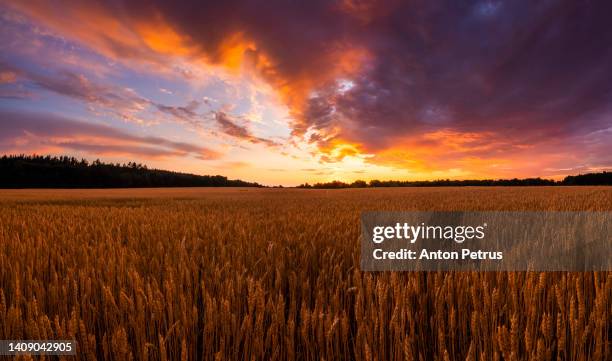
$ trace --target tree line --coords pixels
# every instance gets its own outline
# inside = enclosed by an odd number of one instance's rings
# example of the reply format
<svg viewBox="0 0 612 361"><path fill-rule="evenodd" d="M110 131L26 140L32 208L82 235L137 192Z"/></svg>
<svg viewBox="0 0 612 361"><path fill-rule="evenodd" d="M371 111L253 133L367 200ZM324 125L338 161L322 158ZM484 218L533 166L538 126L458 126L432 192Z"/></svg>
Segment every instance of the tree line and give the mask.
<svg viewBox="0 0 612 361"><path fill-rule="evenodd" d="M90 163L84 159L79 160L73 157L64 156L14 155L5 155L0 158L0 188L108 188L153 187L261 187L258 183L247 182L240 180L232 180L220 175L198 175L147 168L147 166L134 162L123 164L102 163L99 159Z"/></svg>
<svg viewBox="0 0 612 361"><path fill-rule="evenodd" d="M534 178L517 179L519 178L507 179L462 180L454 180L444 179L428 181L396 181L392 180L388 181L372 180L368 182L361 180L357 180L351 183L336 181L312 184L306 183L299 185L298 188L332 189L337 188L357 188L380 187L431 187L454 186L548 186L571 185L612 185L612 172L600 172L568 176L558 182L550 179Z"/></svg>
<svg viewBox="0 0 612 361"><path fill-rule="evenodd" d="M220 175L197 175L149 168L145 165L134 162L123 164L104 163L98 160L92 162L67 156L13 155L5 155L0 158L0 188L110 188L165 187L263 187L260 184L238 180L232 180ZM298 188L332 189L337 188L415 187L466 186L545 186L568 185L612 185L612 172L600 172L568 176L559 181L539 178L510 179L460 180L445 179L426 181L390 181L373 180L369 181L359 180L349 183L338 181L311 184L307 183L301 184Z"/></svg>

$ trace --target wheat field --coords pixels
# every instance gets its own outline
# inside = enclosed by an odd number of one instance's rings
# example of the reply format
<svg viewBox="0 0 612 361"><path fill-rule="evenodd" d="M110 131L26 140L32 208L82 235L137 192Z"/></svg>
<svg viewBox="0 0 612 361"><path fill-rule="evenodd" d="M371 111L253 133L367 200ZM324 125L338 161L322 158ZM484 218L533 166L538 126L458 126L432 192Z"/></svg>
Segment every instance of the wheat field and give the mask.
<svg viewBox="0 0 612 361"><path fill-rule="evenodd" d="M492 188L422 188L319 190L273 189L8 190L0 191L0 339L74 339L78 342L77 356L62 356L68 360L612 360L612 272L567 273L485 272L449 272L425 273L397 272L366 273L359 270L359 214L365 210L612 210L612 187L570 187ZM40 359L59 359L51 355Z"/></svg>

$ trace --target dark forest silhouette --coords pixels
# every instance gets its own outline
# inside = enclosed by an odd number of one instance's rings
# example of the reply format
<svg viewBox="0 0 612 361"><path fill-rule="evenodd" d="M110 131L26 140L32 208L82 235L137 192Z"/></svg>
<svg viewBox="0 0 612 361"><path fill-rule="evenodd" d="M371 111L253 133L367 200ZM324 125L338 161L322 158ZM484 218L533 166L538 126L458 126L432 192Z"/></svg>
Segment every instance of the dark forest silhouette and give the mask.
<svg viewBox="0 0 612 361"><path fill-rule="evenodd" d="M98 160L91 163L84 159L79 160L73 157L63 156L57 157L49 156L5 155L0 158L0 188L111 188L166 187L263 187L259 184L238 180L232 180L220 175L198 175L154 169L150 169L145 165L133 162L122 164L104 163ZM349 183L338 181L311 184L305 183L297 188L329 189L340 188L395 187L429 187L452 186L547 186L570 185L612 185L612 172L602 172L568 176L560 181L538 178L515 179L461 180L403 181L388 181L372 180L368 182L359 180Z"/></svg>
<svg viewBox="0 0 612 361"><path fill-rule="evenodd" d="M575 176L567 176L562 182L562 184L567 185L612 185L612 172L603 172L599 173L593 173L583 174Z"/></svg>
<svg viewBox="0 0 612 361"><path fill-rule="evenodd" d="M340 181L336 181L324 183L316 183L311 185L307 183L298 186L298 188L332 189L339 188L394 187L432 187L455 186L551 186L574 185L612 185L612 172L602 172L600 173L592 173L566 177L560 181L539 178L513 179L507 179L463 180L451 180L447 179L428 181L387 181L373 180L366 182L362 180L358 180L351 183L345 183Z"/></svg>
<svg viewBox="0 0 612 361"><path fill-rule="evenodd" d="M0 188L114 188L147 187L261 187L256 183L252 183L239 180L231 180L219 175L196 175L148 168L144 165L133 162L126 164L114 164L104 163L98 160L90 163L87 160L64 156L59 157L14 155L0 157Z"/></svg>

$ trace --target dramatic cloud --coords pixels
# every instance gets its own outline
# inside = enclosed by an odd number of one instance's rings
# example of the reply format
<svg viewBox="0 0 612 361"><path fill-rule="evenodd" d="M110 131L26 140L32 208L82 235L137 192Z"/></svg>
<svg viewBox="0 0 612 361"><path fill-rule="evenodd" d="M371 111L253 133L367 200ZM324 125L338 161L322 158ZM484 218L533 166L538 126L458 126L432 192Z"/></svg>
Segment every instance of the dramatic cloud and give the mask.
<svg viewBox="0 0 612 361"><path fill-rule="evenodd" d="M273 146L277 145L274 141L252 135L250 131L245 127L237 124L235 120L231 119L229 115L223 112L218 112L214 114L215 119L221 130L225 134L235 138L248 141L252 143L262 143L268 146Z"/></svg>
<svg viewBox="0 0 612 361"><path fill-rule="evenodd" d="M572 160L573 167L611 166L605 152L610 150L612 119L612 26L609 20L612 4L602 1L587 2L569 1L397 1L353 0L180 2L132 0L103 3L96 1L6 1L9 7L72 40L88 46L107 57L144 68L163 68L171 57L187 59L194 64L218 65L235 72L250 72L271 85L283 103L289 108L291 132L296 143L305 142L317 149L316 158L322 162L342 162L349 158L359 158L370 163L413 169L450 172L471 169L473 174L501 174L498 170L511 162L514 173L534 172L537 167L564 163L558 169L569 168L561 159L580 156L582 160ZM84 97L87 101L132 109L142 106L142 99L123 92L108 93L78 77L63 75L61 85L51 78L33 78L40 86L74 97ZM219 111L214 120L226 135L254 143L267 142ZM195 102L181 108L154 104L158 111L189 122L197 118ZM546 161L530 167L531 158L548 156ZM78 96L67 84L79 87Z"/></svg>
<svg viewBox="0 0 612 361"><path fill-rule="evenodd" d="M157 157L166 157L191 156L201 159L213 159L220 157L218 153L209 149L188 143L171 141L161 137L137 136L128 133L105 125L99 125L47 114L0 111L0 151L7 153L17 153L25 149L29 152L33 150L40 151L69 149L83 151L94 154L115 155L150 158Z"/></svg>

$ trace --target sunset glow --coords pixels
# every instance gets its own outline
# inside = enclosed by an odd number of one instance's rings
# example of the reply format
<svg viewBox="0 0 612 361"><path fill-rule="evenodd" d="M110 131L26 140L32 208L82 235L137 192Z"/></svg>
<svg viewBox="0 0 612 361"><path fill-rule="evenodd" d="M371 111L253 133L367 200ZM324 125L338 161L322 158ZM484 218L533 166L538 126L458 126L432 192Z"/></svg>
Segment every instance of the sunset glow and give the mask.
<svg viewBox="0 0 612 361"><path fill-rule="evenodd" d="M440 6L432 2L370 1L326 1L204 2L175 4L165 1L0 1L0 154L60 154L114 162L138 161L152 167L201 174L218 174L269 185L359 179L404 180L536 177L559 178L565 175L612 169L612 32L605 3L555 1L525 4L490 0Z"/></svg>

